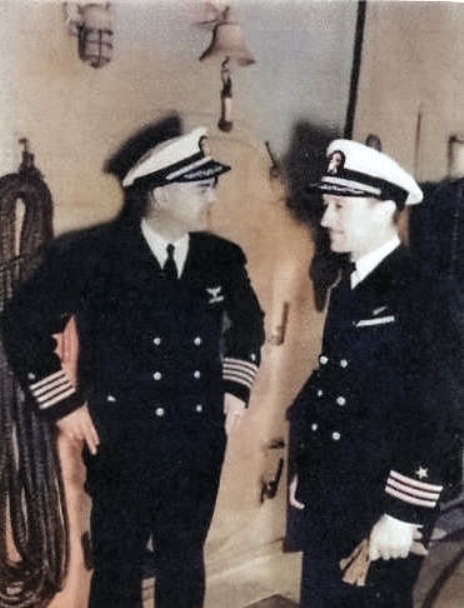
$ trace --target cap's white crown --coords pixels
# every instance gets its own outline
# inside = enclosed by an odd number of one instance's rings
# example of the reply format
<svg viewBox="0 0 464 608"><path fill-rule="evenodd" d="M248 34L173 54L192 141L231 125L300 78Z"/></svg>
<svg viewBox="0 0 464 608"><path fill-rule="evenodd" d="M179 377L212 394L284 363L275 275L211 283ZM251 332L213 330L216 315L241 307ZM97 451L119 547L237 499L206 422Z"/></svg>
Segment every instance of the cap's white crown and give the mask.
<svg viewBox="0 0 464 608"><path fill-rule="evenodd" d="M332 185L336 187L357 190L367 196L381 197L383 190L375 185L375 180L382 180L402 189L406 192L405 205L419 204L423 199L423 192L413 177L388 155L373 148L352 140L342 139L336 139L331 142L327 149L327 157L331 157L335 152L340 151L343 155L343 170L357 174L359 179L354 178L343 175L344 171L340 171L340 176L337 176L337 170L332 175L328 171L320 181L322 185ZM373 178L373 183L369 184L369 178Z"/></svg>
<svg viewBox="0 0 464 608"><path fill-rule="evenodd" d="M207 135L207 129L204 127L198 127L188 134L171 139L152 148L130 169L122 181L122 185L125 187L132 185L136 179L155 173L199 153L200 151L199 142L202 137ZM204 156L187 167L181 169L182 173L202 165L211 160L210 156Z"/></svg>

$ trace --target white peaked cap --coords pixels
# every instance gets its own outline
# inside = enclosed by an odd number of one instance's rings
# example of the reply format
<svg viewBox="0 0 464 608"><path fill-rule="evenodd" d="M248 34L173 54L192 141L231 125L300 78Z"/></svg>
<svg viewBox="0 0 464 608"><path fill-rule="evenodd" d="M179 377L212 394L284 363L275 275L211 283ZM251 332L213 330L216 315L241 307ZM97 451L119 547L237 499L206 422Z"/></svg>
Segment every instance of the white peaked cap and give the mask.
<svg viewBox="0 0 464 608"><path fill-rule="evenodd" d="M412 205L420 203L423 199L423 192L413 177L388 155L373 148L352 140L342 139L336 139L329 144L327 151L328 164L326 170L317 183L311 185L310 188L342 196L372 197L381 200L394 200L400 208L406 205Z"/></svg>
<svg viewBox="0 0 464 608"><path fill-rule="evenodd" d="M214 160L210 154L206 127L198 127L188 134L168 140L152 148L140 158L124 177L122 183L123 187L129 187L139 180L145 180L154 186L161 186L176 182L192 182L216 178L221 174L230 170L230 167Z"/></svg>

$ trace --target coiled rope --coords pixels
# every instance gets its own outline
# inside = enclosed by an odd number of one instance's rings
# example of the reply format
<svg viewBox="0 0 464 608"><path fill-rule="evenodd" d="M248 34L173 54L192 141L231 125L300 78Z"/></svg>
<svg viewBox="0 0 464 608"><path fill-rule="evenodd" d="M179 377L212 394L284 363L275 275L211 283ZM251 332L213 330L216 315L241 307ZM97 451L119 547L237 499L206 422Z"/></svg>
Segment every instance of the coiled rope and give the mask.
<svg viewBox="0 0 464 608"><path fill-rule="evenodd" d="M53 596L61 587L66 573L68 556L68 535L65 504L54 428L37 416L35 409L16 381L0 343L0 607L37 608L47 605ZM18 173L0 177L0 311L18 284L28 276L39 264L44 244L52 237L52 197L27 148L27 140L20 140L25 145L22 163Z"/></svg>

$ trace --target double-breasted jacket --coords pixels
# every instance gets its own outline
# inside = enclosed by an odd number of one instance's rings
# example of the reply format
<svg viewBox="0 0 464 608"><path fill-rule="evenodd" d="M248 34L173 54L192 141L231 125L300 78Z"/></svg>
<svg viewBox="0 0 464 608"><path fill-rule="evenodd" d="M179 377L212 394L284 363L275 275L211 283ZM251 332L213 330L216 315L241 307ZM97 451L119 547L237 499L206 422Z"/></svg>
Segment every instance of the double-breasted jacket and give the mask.
<svg viewBox="0 0 464 608"><path fill-rule="evenodd" d="M450 336L445 329L444 311L436 288L419 270L401 245L351 291L348 279L342 279L332 291L324 329L322 347L317 366L289 409L291 456L291 468L299 477L298 495L307 506L307 515L326 522L340 541L340 552L350 551L366 535L383 512L407 522L423 523L432 517L443 488L443 463L452 447L453 425L447 392L446 361Z"/></svg>
<svg viewBox="0 0 464 608"><path fill-rule="evenodd" d="M119 462L129 452L162 471L166 463L219 469L223 452L224 430L223 396L227 391L247 401L260 361L260 348L264 339L263 314L246 272L244 254L237 245L208 233L192 233L184 271L178 280L167 280L143 237L140 228L116 221L59 238L51 244L42 265L32 278L21 286L6 307L3 317L4 343L19 379L33 397L41 415L53 420L69 413L86 402L100 438L99 459ZM73 386L67 377L55 352L54 335L62 330L71 315L75 317L79 341L78 386ZM129 476L131 468L123 461Z"/></svg>

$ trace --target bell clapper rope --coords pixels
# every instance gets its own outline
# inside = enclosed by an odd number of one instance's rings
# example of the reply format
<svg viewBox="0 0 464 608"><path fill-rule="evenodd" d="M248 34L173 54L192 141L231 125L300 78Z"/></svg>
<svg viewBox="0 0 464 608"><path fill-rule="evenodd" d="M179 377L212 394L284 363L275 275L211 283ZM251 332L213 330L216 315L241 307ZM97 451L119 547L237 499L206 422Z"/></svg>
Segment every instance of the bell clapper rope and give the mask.
<svg viewBox="0 0 464 608"><path fill-rule="evenodd" d="M221 92L221 116L217 126L223 131L228 132L232 130L233 126L233 121L231 120L232 108L232 82L228 65L230 58L227 56L221 65L221 77L223 85Z"/></svg>

